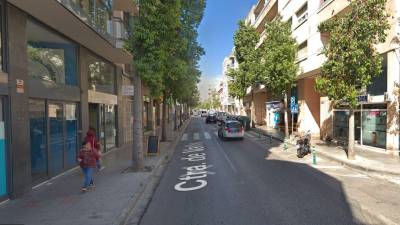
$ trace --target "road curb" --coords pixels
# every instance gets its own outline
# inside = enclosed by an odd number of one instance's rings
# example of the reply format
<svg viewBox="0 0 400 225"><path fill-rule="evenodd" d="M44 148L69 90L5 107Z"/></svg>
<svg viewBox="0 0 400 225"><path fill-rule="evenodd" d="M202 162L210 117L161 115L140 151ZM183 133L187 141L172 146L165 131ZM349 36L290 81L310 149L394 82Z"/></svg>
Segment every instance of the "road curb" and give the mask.
<svg viewBox="0 0 400 225"><path fill-rule="evenodd" d="M317 149L317 154L326 159L338 162L338 163L349 168L352 168L359 171L364 172L372 176L381 178L384 177L388 178L387 177L391 178L395 176L400 176L400 172L383 170L375 168L372 168L364 166L351 162L332 156L328 153L323 151L318 151L318 147ZM253 129L251 130L255 132L263 135L268 137L272 137L274 139L283 142L285 141L282 138L271 135L264 131L257 129ZM289 145L296 146L289 142L288 142Z"/></svg>
<svg viewBox="0 0 400 225"><path fill-rule="evenodd" d="M141 183L140 188L133 196L127 205L127 206L121 213L112 225L135 225L139 224L144 213L151 200L153 194L160 182L160 181L164 174L166 166L168 165L177 146L181 137L186 129L191 119L189 118L185 123L172 142L168 145L167 150L168 151L164 156L159 159L151 173L145 181Z"/></svg>

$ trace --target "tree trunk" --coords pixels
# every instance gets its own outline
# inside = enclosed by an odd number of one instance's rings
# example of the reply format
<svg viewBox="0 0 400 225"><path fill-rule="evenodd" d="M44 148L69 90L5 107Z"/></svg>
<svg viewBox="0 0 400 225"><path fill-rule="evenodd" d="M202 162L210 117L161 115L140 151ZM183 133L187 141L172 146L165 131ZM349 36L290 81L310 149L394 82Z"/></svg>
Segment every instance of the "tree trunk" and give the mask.
<svg viewBox="0 0 400 225"><path fill-rule="evenodd" d="M150 123L151 130L151 134L152 136L156 136L156 127L155 118L155 114L153 106L154 106L154 102L155 102L153 98L151 96L149 106L149 119L148 119Z"/></svg>
<svg viewBox="0 0 400 225"><path fill-rule="evenodd" d="M349 111L349 122L348 139L348 144L347 155L348 159L353 160L355 159L354 144L354 136L355 138L354 129L354 111L355 110L351 109Z"/></svg>
<svg viewBox="0 0 400 225"><path fill-rule="evenodd" d="M250 111L251 109L251 115L250 113L251 119L251 124L252 128L255 128L255 124L256 126L255 122L256 118L255 119L256 115L255 110L254 95L253 90L252 91L252 95L251 106Z"/></svg>
<svg viewBox="0 0 400 225"><path fill-rule="evenodd" d="M174 121L174 130L178 129L177 128L177 109L176 100L174 100L174 109L173 107L174 115L173 119Z"/></svg>
<svg viewBox="0 0 400 225"><path fill-rule="evenodd" d="M167 142L167 132L166 128L167 124L167 108L168 110L167 103L166 94L165 92L163 97L162 114L162 134L161 141L165 142L166 140Z"/></svg>
<svg viewBox="0 0 400 225"><path fill-rule="evenodd" d="M288 118L289 120L288 116L289 114L288 111L288 106L287 95L288 91L285 91L284 98L284 113L285 111L284 115L285 131L285 138L289 138L289 127Z"/></svg>
<svg viewBox="0 0 400 225"><path fill-rule="evenodd" d="M140 171L144 169L143 148L143 126L142 122L143 112L143 103L142 88L142 84L140 76L137 73L134 77L135 81L134 99L133 110L134 119L133 130L133 138L132 161L132 168L135 170Z"/></svg>

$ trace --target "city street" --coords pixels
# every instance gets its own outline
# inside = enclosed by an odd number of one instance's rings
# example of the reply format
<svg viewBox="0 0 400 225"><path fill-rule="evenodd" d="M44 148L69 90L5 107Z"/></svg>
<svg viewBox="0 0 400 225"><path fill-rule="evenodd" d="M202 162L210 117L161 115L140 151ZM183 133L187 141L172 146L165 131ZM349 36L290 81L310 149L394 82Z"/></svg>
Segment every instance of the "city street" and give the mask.
<svg viewBox="0 0 400 225"><path fill-rule="evenodd" d="M233 225L286 224L356 224L360 221L355 218L343 191L341 182L334 178L321 172L306 164L286 161L276 158L267 158L270 153L269 149L277 145L275 141L266 149L259 144L254 142L247 132L243 141L236 140L222 141L216 136L217 126L213 124L205 124L204 119L198 117L192 119L187 129L183 135L171 161L141 221L142 225L162 224L166 225L225 224Z"/></svg>

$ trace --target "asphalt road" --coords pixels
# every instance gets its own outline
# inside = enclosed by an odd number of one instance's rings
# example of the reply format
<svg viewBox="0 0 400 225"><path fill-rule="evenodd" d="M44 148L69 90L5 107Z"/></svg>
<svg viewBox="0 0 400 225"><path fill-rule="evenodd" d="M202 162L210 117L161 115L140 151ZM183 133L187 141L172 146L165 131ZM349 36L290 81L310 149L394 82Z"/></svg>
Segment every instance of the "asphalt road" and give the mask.
<svg viewBox="0 0 400 225"><path fill-rule="evenodd" d="M320 225L331 224L335 225L344 224L357 224L344 193L340 182L334 178L304 164L291 162L275 158L265 158L269 155L268 147L263 147L246 137L243 141L222 141L216 136L217 125L205 124L204 118L193 118L188 126L160 183L141 221L140 225L240 225L285 224L290 225L295 224Z"/></svg>

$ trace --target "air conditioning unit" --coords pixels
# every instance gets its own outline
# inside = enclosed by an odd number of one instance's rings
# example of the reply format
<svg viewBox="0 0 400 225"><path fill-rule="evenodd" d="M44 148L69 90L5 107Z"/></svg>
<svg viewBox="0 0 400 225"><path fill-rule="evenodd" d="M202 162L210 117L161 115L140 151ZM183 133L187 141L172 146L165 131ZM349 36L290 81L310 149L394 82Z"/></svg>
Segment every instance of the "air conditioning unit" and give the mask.
<svg viewBox="0 0 400 225"><path fill-rule="evenodd" d="M384 92L384 101L387 102L391 102L392 101L392 97L391 97L390 93L386 92Z"/></svg>

